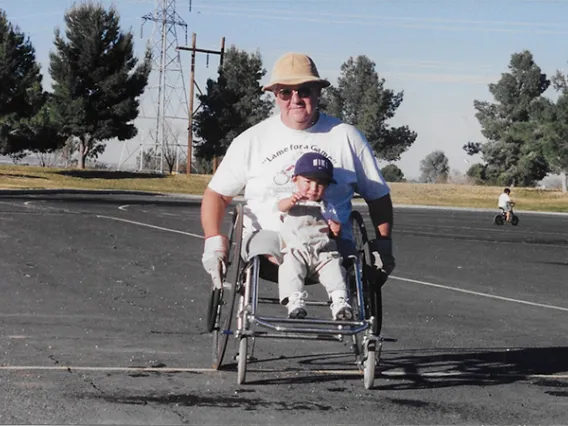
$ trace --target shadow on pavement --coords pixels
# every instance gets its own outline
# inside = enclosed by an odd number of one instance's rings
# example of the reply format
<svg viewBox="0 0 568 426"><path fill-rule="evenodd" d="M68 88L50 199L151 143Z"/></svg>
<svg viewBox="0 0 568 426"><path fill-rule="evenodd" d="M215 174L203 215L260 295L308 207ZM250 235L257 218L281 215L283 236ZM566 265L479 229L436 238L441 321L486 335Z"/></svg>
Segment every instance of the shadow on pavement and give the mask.
<svg viewBox="0 0 568 426"><path fill-rule="evenodd" d="M508 384L529 380L532 384L553 388L545 393L556 396L568 396L568 347L547 347L545 348L523 348L483 350L474 350L438 349L434 352L421 350L410 351L392 351L384 352L378 367L375 383L375 390L412 390L466 386L490 386ZM250 378L246 382L251 385L275 385L304 384L342 380L362 380L361 374L356 371L353 355L349 353L333 353L307 356L282 357L256 361L249 364L249 373L262 373L263 377L258 379ZM278 367L279 361L288 361L287 366ZM235 370L235 364L227 364L226 369ZM298 366L289 365L290 360L297 360ZM259 364L264 364L264 370L256 368ZM274 362L273 369L268 361Z"/></svg>
<svg viewBox="0 0 568 426"><path fill-rule="evenodd" d="M385 355L385 359L380 369L384 376L395 380L398 376L402 381L379 385L381 389L401 390L408 389L419 389L462 386L467 385L479 385L484 386L506 384L529 380L536 384L554 387L556 382L564 380L563 385L568 391L568 347L546 347L544 348L520 348L485 350L480 351L447 349L438 350L433 354L417 351L407 355L392 353ZM558 379L550 376L563 374Z"/></svg>

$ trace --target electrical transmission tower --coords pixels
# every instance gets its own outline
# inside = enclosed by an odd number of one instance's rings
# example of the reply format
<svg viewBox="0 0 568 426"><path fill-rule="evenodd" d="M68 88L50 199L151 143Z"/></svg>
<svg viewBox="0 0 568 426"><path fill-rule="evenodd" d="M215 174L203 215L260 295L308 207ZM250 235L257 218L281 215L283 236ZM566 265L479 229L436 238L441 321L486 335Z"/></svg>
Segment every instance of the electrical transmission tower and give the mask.
<svg viewBox="0 0 568 426"><path fill-rule="evenodd" d="M163 173L165 165L171 168L173 163L179 164L180 146L179 141L186 138L188 116L189 112L187 96L180 53L177 49L178 44L178 27L184 31L187 45L187 24L176 10L176 0L156 0L156 7L154 11L143 16L142 30L147 21L153 22L153 31L148 41L152 54L152 70L147 88L141 102L141 118L154 122L146 136L142 138L140 157L140 168L143 167L145 145L153 145L153 151L155 155L153 167Z"/></svg>

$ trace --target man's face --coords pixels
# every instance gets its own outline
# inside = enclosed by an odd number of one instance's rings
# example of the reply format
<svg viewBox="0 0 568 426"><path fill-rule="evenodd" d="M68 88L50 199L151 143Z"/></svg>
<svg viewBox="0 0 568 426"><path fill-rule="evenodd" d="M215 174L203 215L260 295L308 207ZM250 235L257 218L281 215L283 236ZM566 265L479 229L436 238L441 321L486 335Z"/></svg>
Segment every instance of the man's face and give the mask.
<svg viewBox="0 0 568 426"><path fill-rule="evenodd" d="M302 85L288 86L280 85L275 88L274 93L276 97L276 103L280 110L282 119L285 125L293 129L302 130L309 128L313 124L312 122L315 117L317 110L321 88L316 85L307 83Z"/></svg>
<svg viewBox="0 0 568 426"><path fill-rule="evenodd" d="M311 201L317 201L321 200L328 185L328 182L321 179L315 178L310 178L298 175L293 177L293 182L295 182L298 192L308 200Z"/></svg>

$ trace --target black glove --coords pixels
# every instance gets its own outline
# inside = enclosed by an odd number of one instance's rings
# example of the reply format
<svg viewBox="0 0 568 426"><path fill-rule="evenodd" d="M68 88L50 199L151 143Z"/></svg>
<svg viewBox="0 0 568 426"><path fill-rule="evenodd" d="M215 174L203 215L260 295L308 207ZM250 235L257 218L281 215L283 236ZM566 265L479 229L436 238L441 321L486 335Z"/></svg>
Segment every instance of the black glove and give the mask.
<svg viewBox="0 0 568 426"><path fill-rule="evenodd" d="M375 283L379 286L383 285L396 266L395 259L392 253L392 239L375 239L369 241L369 245L371 252L371 262L373 265L374 272L373 274Z"/></svg>

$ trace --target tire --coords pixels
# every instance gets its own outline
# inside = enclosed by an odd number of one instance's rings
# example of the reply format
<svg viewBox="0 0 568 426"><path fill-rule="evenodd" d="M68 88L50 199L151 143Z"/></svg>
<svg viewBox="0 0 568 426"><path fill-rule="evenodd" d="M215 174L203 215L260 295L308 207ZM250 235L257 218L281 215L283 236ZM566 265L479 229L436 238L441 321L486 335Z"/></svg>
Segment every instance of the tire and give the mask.
<svg viewBox="0 0 568 426"><path fill-rule="evenodd" d="M216 324L217 320L218 308L220 302L221 294L221 289L213 289L210 297L208 309L207 322L207 330L210 334L214 331Z"/></svg>
<svg viewBox="0 0 568 426"><path fill-rule="evenodd" d="M229 336L232 336L231 324L233 319L236 301L238 280L240 275L241 261L241 254L243 227L243 208L240 204L235 207L232 223L229 233L229 248L227 268L227 272L223 283L223 287L220 291L212 334L213 334L212 351L212 368L219 370L222 366L228 342Z"/></svg>
<svg viewBox="0 0 568 426"><path fill-rule="evenodd" d="M240 338L239 347L237 369L237 381L239 385L244 384L246 379L247 366L248 348L248 339L246 336Z"/></svg>
<svg viewBox="0 0 568 426"><path fill-rule="evenodd" d="M502 226L504 224L504 220L501 214L494 216L494 224L500 226Z"/></svg>
<svg viewBox="0 0 568 426"><path fill-rule="evenodd" d="M351 216L352 229L355 248L358 252L363 251L365 243L368 243L368 236L365 224L363 219L361 215L358 211L352 211Z"/></svg>
<svg viewBox="0 0 568 426"><path fill-rule="evenodd" d="M376 354L375 350L376 348L376 344L373 340L369 342L366 342L364 352L364 369L363 373L364 377L364 385L365 389L372 389L374 384L376 367Z"/></svg>
<svg viewBox="0 0 568 426"><path fill-rule="evenodd" d="M511 223L513 226L517 226L519 224L519 220L518 216L514 215L513 215L511 219Z"/></svg>
<svg viewBox="0 0 568 426"><path fill-rule="evenodd" d="M363 218L359 212L353 211L351 214L351 219L353 231L353 235L355 247L358 252L362 252L363 272L362 281L363 279L363 289L366 319L370 319L370 316L374 316L375 320L371 329L373 336L379 336L382 326L382 292L380 287L373 284L381 279L374 270L372 262L371 250L366 229Z"/></svg>

